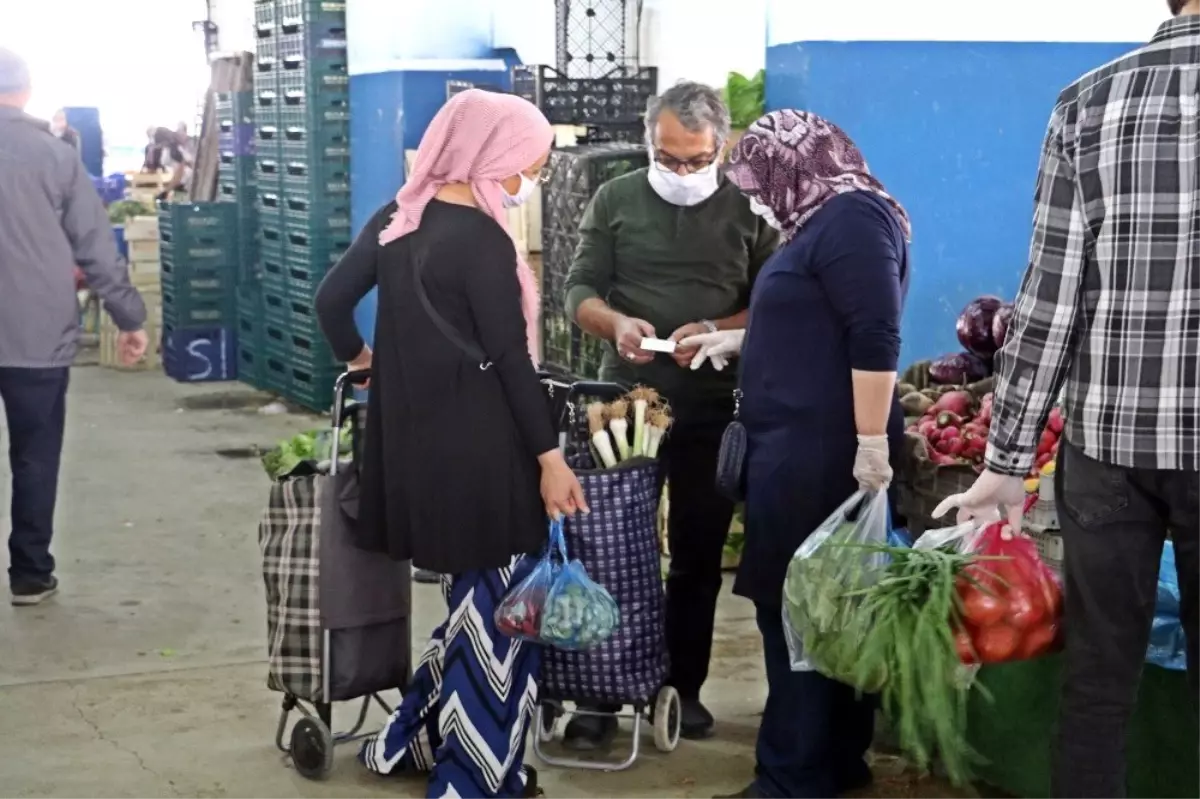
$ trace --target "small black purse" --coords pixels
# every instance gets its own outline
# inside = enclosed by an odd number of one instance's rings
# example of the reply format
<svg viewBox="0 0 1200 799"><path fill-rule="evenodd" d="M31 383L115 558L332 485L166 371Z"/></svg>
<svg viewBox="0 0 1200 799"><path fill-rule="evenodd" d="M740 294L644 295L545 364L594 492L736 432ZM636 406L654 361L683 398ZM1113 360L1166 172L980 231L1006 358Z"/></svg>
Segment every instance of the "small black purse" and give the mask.
<svg viewBox="0 0 1200 799"><path fill-rule="evenodd" d="M747 433L745 427L738 419L742 394L741 389L735 389L734 394L734 418L724 431L719 448L716 472L716 489L724 497L734 502L741 502L745 496L745 475L747 452Z"/></svg>

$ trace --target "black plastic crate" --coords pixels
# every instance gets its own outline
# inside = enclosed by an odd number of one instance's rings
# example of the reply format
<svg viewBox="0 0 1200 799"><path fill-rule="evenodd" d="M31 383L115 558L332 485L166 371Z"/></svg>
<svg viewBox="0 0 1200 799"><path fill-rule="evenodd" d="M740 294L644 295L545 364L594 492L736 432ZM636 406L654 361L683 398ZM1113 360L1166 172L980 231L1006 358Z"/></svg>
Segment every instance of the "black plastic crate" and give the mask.
<svg viewBox="0 0 1200 799"><path fill-rule="evenodd" d="M277 31L277 6L280 0L255 0L255 31L257 39L273 38Z"/></svg>
<svg viewBox="0 0 1200 799"><path fill-rule="evenodd" d="M586 78L572 78L547 65L517 65L512 68L513 93L530 101L538 107L552 124L587 125L632 125L642 120L648 100L657 93L657 67L618 67L604 77Z"/></svg>
<svg viewBox="0 0 1200 799"><path fill-rule="evenodd" d="M349 125L344 122L332 122L316 126L290 125L280 131L280 147L281 158L289 160L310 160L316 158L346 158L350 156Z"/></svg>
<svg viewBox="0 0 1200 799"><path fill-rule="evenodd" d="M544 360L547 364L560 367L581 378L595 378L603 349L603 343L586 334L575 325L565 306L565 281L579 240L578 229L584 210L601 185L609 180L647 166L648 156L645 146L625 144L595 144L552 151L548 167L549 179L542 191L542 289L543 303L542 324Z"/></svg>
<svg viewBox="0 0 1200 799"><path fill-rule="evenodd" d="M344 24L346 11L346 2L342 0L276 0L278 7L277 14L280 30L285 33L294 33L303 29L305 25L335 23Z"/></svg>
<svg viewBox="0 0 1200 799"><path fill-rule="evenodd" d="M637 51L629 48L630 41L636 41L642 3L631 0L556 0L556 66L562 74L574 77L596 77L605 74L615 66L636 63Z"/></svg>

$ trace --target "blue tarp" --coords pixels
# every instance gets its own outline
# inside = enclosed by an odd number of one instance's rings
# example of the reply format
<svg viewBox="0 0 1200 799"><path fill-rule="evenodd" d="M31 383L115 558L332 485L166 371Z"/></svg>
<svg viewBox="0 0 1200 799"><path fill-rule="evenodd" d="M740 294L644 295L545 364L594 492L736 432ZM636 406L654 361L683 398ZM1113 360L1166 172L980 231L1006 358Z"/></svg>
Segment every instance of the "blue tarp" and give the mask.
<svg viewBox="0 0 1200 799"><path fill-rule="evenodd" d="M1148 663L1174 670L1186 670L1186 642L1180 619L1180 596L1173 544L1168 540L1164 548L1158 581L1157 602L1151 637L1146 659Z"/></svg>

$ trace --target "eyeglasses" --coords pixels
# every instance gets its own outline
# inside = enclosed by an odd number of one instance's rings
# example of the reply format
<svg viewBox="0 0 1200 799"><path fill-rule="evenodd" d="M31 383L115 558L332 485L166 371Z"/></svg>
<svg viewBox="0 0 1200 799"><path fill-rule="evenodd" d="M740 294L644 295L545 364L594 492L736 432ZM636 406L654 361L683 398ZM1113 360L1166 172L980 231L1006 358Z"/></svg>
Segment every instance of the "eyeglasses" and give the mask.
<svg viewBox="0 0 1200 799"><path fill-rule="evenodd" d="M692 174L703 172L714 165L718 155L716 151L706 154L702 154L689 159L681 159L654 148L654 165L662 171L678 173L681 168Z"/></svg>

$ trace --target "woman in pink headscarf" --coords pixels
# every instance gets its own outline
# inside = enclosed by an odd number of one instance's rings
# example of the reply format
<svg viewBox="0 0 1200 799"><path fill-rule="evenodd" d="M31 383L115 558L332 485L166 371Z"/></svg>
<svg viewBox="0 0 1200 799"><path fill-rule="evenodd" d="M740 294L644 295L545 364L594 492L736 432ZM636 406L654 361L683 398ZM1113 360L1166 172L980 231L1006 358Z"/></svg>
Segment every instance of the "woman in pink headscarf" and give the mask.
<svg viewBox="0 0 1200 799"><path fill-rule="evenodd" d="M366 743L360 758L373 772L428 771L430 796L485 797L535 795L537 774L523 763L524 741L535 700L539 652L535 646L505 637L494 626L493 611L509 587L527 574L546 539L547 517L587 511L579 484L561 456L544 394L536 376L538 298L533 274L515 248L504 210L524 202L536 187L554 139L550 124L532 104L510 95L471 90L456 95L438 112L421 141L413 171L395 199L376 214L322 284L316 298L316 312L335 355L356 368L372 368L359 511L362 545L441 574L450 616L434 632L399 709L378 736ZM354 325L354 308L376 286L379 303L372 352Z"/></svg>

